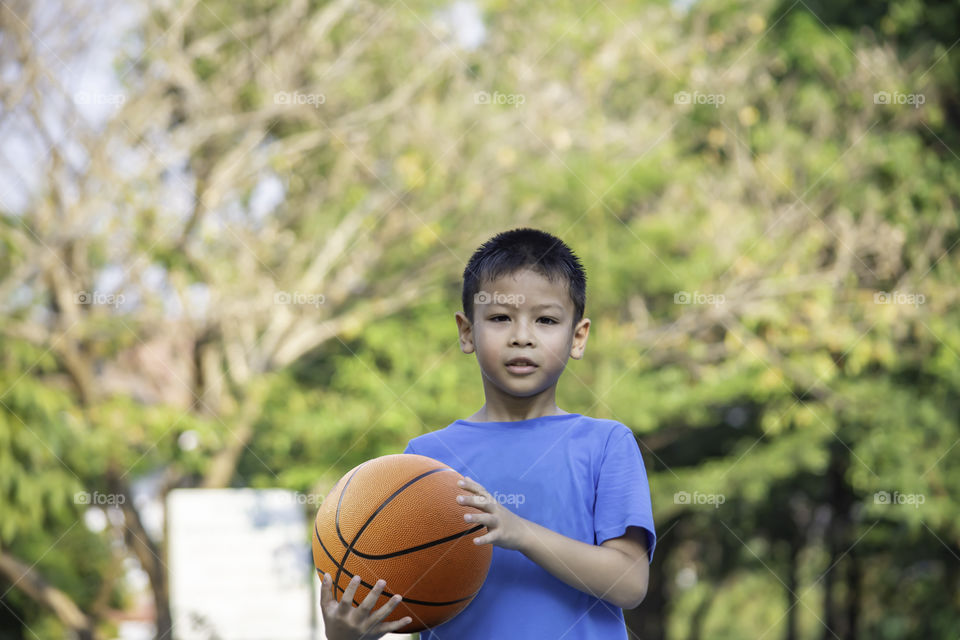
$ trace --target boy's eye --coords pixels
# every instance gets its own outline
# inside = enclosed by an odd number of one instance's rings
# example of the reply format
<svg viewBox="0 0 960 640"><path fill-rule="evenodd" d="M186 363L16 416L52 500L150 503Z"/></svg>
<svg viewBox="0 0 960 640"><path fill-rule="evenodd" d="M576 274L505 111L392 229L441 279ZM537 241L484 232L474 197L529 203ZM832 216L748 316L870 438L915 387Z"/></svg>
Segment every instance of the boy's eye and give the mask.
<svg viewBox="0 0 960 640"><path fill-rule="evenodd" d="M496 316L492 316L489 320L496 322L502 319L510 319L504 315L498 315ZM542 317L538 320L546 321L550 324L557 324L557 321L552 318L546 317Z"/></svg>

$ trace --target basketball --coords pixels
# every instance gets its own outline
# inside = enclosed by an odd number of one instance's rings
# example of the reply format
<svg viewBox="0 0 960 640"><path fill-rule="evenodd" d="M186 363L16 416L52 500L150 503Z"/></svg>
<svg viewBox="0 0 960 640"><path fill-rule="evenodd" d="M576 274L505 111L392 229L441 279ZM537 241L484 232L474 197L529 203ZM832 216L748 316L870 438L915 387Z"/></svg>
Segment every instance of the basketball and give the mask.
<svg viewBox="0 0 960 640"><path fill-rule="evenodd" d="M360 464L342 477L325 498L317 514L312 544L315 567L321 580L325 572L331 575L333 595L339 601L353 576L358 574L361 580L352 605L357 606L372 589L378 579L386 580L386 587L374 607L378 609L396 593L404 598L384 621L394 621L410 615L412 622L397 632L408 633L428 629L451 619L466 607L479 591L487 575L492 555L492 545L475 545L473 539L486 533L486 526L464 522L464 513L481 513L477 508L457 504L456 496L471 494L456 485L462 476L450 467L432 458L407 453L379 457Z"/></svg>

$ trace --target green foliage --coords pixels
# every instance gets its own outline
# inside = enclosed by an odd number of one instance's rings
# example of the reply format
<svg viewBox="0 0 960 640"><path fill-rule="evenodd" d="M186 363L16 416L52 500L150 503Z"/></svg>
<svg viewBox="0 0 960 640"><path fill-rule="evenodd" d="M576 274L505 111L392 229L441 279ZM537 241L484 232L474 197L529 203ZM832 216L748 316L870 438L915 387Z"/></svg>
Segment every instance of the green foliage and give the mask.
<svg viewBox="0 0 960 640"><path fill-rule="evenodd" d="M88 530L83 521L84 500L78 496L94 491L89 475L90 461L85 453L96 451L95 443L85 439L78 410L69 392L61 383L48 381L58 366L49 352L16 340L0 338L0 488L0 549L18 558L27 559L32 569L55 587L70 595L81 609L89 610L97 598L112 558L108 539ZM67 633L50 613L1 578L0 585L5 607L39 637L59 637ZM109 592L116 607L122 594L118 585Z"/></svg>
<svg viewBox="0 0 960 640"><path fill-rule="evenodd" d="M49 353L18 341L0 339L0 390L0 468L4 469L0 477L0 546L10 544L13 540L41 529L48 518L54 517L62 519L73 513L74 494L83 488L80 480L72 466L76 464L76 448L81 436L70 414L72 407L69 393L40 381L40 376L56 367Z"/></svg>
<svg viewBox="0 0 960 640"><path fill-rule="evenodd" d="M431 265L438 285L400 312L364 325L354 323L288 367L233 384L234 400L263 392L251 439L238 461L232 484L324 494L344 472L369 458L401 451L409 439L476 412L484 401L475 356L460 353L453 314L460 309L459 273L474 247L497 231L527 223L561 235L588 267L587 315L593 323L584 361L570 361L557 392L561 408L625 423L638 435L648 470L659 538L649 605L640 609L636 630L645 637L785 637L792 606L798 638L822 637L825 598L834 604L834 628L855 609L861 638L945 637L960 625L960 503L960 365L957 123L956 3L752 3L706 0L683 12L665 3L484 3L489 39L478 51L460 51L413 90L404 105L354 132L373 141L361 149L337 135L302 157L278 154L267 164L285 183L287 202L273 214L288 225L255 258L273 280L292 279L290 255L314 255L336 223L383 187L392 196L364 233L437 208L457 214L428 222L384 251L376 276L386 282ZM61 361L49 350L6 336L0 340L0 543L33 560L54 546L39 568L86 607L106 563L105 542L78 525L60 544L56 535L78 517L74 492L102 489L106 472L120 468L135 478L162 469L196 486L240 419L236 413L146 404L126 394L106 395L83 407ZM329 94L316 120L278 115L269 132L276 139L325 130L329 120L387 97L444 44L425 28L435 7L417 2L381 17L375 5L358 7L361 18L387 17L383 33L363 44L362 64L336 80L327 74L369 28L368 20L343 20L328 34L326 56L293 82ZM241 114L271 107L277 78L225 76L230 60L269 65L270 21L283 2L214 3L183 26L186 47L211 36L221 44L190 60L194 80L217 90L224 113ZM102 361L115 358L138 340L121 319L104 312L83 325L85 343ZM153 210L138 223L136 248L152 263L197 283L209 276L176 247L153 247ZM216 273L240 274L236 245L208 231L198 242ZM0 233L0 273L7 274L24 258L9 233ZM522 107L474 104L477 91L524 95ZM92 234L85 260L106 265L109 234ZM331 197L319 187L340 178L356 163L364 176ZM218 157L234 140L215 135L197 153L201 160ZM922 106L877 102L878 92L924 95ZM347 310L370 295L371 281L352 282ZM14 603L40 625L52 624L22 596ZM198 437L195 450L178 443L186 430ZM685 104L680 95L713 97L714 102ZM245 25L234 38L223 30Z"/></svg>

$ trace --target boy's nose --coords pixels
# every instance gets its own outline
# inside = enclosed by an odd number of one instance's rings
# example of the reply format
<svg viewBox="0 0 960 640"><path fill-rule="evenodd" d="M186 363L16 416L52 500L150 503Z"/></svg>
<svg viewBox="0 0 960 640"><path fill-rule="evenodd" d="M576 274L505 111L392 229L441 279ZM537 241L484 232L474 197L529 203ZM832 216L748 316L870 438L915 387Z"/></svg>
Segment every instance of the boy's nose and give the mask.
<svg viewBox="0 0 960 640"><path fill-rule="evenodd" d="M511 345L532 345L533 341L531 336L531 332L527 331L526 329L518 328L514 334L511 341Z"/></svg>

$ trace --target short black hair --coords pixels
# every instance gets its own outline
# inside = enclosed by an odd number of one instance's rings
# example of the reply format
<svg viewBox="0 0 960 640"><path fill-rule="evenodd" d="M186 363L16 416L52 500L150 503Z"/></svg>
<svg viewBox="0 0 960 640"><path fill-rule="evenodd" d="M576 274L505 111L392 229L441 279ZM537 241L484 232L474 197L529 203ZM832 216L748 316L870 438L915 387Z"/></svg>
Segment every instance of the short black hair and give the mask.
<svg viewBox="0 0 960 640"><path fill-rule="evenodd" d="M488 282L530 267L554 283L559 279L567 281L571 300L574 305L574 326L583 318L586 304L586 274L579 259L563 241L547 232L530 228L519 228L498 234L480 246L469 260L463 275L462 302L464 313L473 324L474 300L482 282Z"/></svg>

